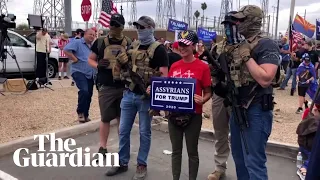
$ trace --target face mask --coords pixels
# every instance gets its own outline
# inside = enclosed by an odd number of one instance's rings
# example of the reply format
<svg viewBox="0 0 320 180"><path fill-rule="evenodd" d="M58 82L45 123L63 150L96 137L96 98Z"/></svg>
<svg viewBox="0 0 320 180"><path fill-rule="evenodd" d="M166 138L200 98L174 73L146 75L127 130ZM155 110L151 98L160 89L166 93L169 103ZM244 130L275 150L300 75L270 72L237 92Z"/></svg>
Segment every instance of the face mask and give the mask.
<svg viewBox="0 0 320 180"><path fill-rule="evenodd" d="M116 27L112 26L111 25L109 34L111 38L114 38L119 40L123 39L123 32L122 34L123 30L123 27Z"/></svg>
<svg viewBox="0 0 320 180"><path fill-rule="evenodd" d="M154 33L154 29L150 28L150 29L148 28L144 28L146 29L138 29L138 38L140 41L142 46L143 45L149 45L154 42L155 42Z"/></svg>
<svg viewBox="0 0 320 180"><path fill-rule="evenodd" d="M246 17L238 26L239 33L245 37L245 38L249 38L254 36L255 35L259 34L261 31L262 24L261 23L261 19L259 19L256 17Z"/></svg>
<svg viewBox="0 0 320 180"><path fill-rule="evenodd" d="M238 44L244 41L245 39L240 33L238 29L238 26L234 24L230 23L225 23L225 31L227 42L230 45Z"/></svg>

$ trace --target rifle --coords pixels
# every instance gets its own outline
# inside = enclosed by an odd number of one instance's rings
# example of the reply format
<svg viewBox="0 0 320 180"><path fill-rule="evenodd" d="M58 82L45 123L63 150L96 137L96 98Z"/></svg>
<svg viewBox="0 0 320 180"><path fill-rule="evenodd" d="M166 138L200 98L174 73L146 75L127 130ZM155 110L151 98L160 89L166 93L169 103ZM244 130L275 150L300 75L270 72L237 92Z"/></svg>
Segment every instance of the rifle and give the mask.
<svg viewBox="0 0 320 180"><path fill-rule="evenodd" d="M146 88L147 81L146 83L143 77L142 77L137 73L132 70L133 68L133 67L128 61L127 63L123 65L123 68L127 70L129 74L131 82L129 88L131 90L133 90L135 87L136 86L138 87L141 92L142 90L143 96L142 95L141 99L149 98L151 96L146 92L147 90L147 86ZM161 76L161 73L159 72L155 72L154 71L153 76ZM120 52L119 50L116 56L116 57L120 54L121 50Z"/></svg>
<svg viewBox="0 0 320 180"><path fill-rule="evenodd" d="M227 62L227 60L226 53L224 52L220 54L219 59L220 66L226 77L226 84L228 91L224 104L227 106L232 106L232 110L234 117L234 118L240 129L240 134L244 144L245 148L247 154L249 154L247 142L243 132L245 128L249 128L249 125L245 112L244 108L241 106L238 100L239 93L238 89L235 85L233 79L232 81Z"/></svg>

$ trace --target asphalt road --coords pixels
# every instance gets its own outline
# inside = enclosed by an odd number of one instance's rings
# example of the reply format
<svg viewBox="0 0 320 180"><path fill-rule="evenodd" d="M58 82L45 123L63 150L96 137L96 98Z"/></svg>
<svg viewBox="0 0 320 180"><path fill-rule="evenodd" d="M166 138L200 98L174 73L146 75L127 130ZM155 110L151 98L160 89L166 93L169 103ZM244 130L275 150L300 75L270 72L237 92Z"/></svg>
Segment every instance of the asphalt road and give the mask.
<svg viewBox="0 0 320 180"><path fill-rule="evenodd" d="M131 147L131 160L129 166L129 170L125 173L112 177L108 177L104 175L107 169L98 167L93 168L89 167L82 167L74 168L67 164L67 167L58 167L54 168L44 167L39 168L31 167L17 167L13 162L12 154L4 157L0 158L0 170L20 180L107 180L130 180L135 172L135 166L137 154L139 146L139 133L137 127L132 130ZM148 162L148 180L171 180L171 162L170 155L163 154L163 150L170 150L171 144L167 133L157 131L153 131L152 144ZM268 172L270 180L299 180L296 174L295 163L290 160L272 156L268 156ZM198 179L207 179L208 174L212 172L214 165L213 155L214 150L212 142L200 140L199 144L200 164ZM92 153L98 151L98 132L76 137L75 139L78 147L89 147ZM184 149L182 168L181 180L188 180L188 160L185 147ZM231 156L228 161L227 180L236 180L236 177L234 163ZM116 152L118 148L118 138L114 129L113 130L109 142L109 151ZM34 153L38 148L34 148L29 150ZM48 144L45 148L48 149Z"/></svg>

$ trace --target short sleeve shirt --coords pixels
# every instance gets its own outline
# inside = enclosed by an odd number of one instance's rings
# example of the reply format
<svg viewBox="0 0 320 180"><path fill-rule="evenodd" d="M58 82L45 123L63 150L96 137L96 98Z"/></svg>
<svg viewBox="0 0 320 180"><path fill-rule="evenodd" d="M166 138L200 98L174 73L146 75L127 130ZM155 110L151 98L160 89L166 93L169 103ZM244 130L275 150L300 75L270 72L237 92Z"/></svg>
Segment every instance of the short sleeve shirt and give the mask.
<svg viewBox="0 0 320 180"><path fill-rule="evenodd" d="M253 50L252 55L253 59L255 60L258 65L265 64L273 64L279 66L281 62L281 58L279 46L272 40L270 39L262 39ZM261 99L264 94L272 94L273 92L273 88L271 85L267 88L263 88L259 85L256 89L256 93L255 97L252 102L253 103L257 103L261 102ZM240 97L240 101L241 100L247 101L249 97L248 98L248 93L252 90L255 85L256 84L251 84L248 86L239 88Z"/></svg>
<svg viewBox="0 0 320 180"><path fill-rule="evenodd" d="M196 86L195 93L200 96L202 96L203 89L211 86L211 78L209 66L198 59L190 63L187 63L182 60L175 62L171 67L168 74L168 77L179 78L192 78L196 79ZM202 106L197 104L196 105L195 110L197 114L201 114L202 112Z"/></svg>

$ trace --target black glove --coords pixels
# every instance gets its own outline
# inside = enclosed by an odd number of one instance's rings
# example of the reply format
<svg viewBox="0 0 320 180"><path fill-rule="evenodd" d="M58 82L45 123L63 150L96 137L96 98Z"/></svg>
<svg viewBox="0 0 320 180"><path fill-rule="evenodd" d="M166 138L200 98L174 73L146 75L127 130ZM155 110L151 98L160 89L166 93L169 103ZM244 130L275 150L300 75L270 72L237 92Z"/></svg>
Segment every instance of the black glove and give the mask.
<svg viewBox="0 0 320 180"><path fill-rule="evenodd" d="M98 64L97 69L102 70L103 69L107 69L110 64L110 61L107 59L102 59L98 61Z"/></svg>
<svg viewBox="0 0 320 180"><path fill-rule="evenodd" d="M218 82L213 88L214 93L220 97L225 98L226 98L226 97L228 91L227 87L224 83L220 82Z"/></svg>

